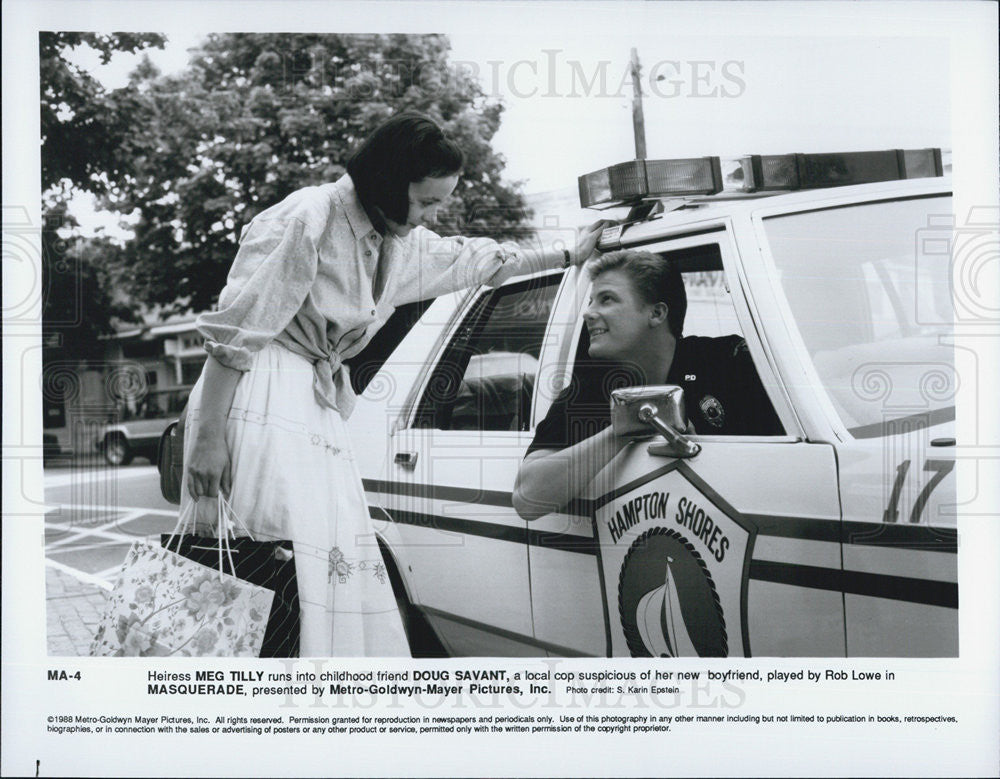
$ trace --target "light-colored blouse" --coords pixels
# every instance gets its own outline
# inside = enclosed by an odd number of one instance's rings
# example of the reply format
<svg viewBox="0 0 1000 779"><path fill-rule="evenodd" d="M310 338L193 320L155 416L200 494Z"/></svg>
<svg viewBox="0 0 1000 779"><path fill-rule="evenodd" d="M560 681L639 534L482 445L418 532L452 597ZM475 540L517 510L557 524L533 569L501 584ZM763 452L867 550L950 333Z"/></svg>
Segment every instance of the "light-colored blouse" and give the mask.
<svg viewBox="0 0 1000 779"><path fill-rule="evenodd" d="M238 251L215 311L203 313L196 322L208 352L223 365L242 371L250 370L254 353L273 341L314 363L314 392L318 402L348 418L356 401L343 360L359 353L400 305L483 284L497 285L511 276L537 271L515 243L498 243L490 238L441 237L420 226L403 238L392 235L382 236L375 230L360 203L349 175L334 183L301 189L255 217L243 230Z"/></svg>

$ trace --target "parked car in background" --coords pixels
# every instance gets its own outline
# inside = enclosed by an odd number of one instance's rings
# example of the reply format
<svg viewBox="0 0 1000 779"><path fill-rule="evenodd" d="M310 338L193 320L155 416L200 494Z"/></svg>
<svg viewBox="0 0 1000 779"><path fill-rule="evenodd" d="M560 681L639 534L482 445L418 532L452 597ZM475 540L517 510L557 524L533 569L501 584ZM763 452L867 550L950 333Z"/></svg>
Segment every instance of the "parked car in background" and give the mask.
<svg viewBox="0 0 1000 779"><path fill-rule="evenodd" d="M140 398L121 400L111 420L102 427L95 445L110 465L127 465L137 456L146 458L155 463L160 438L167 426L179 417L187 401L192 387L182 386L169 389L150 392Z"/></svg>

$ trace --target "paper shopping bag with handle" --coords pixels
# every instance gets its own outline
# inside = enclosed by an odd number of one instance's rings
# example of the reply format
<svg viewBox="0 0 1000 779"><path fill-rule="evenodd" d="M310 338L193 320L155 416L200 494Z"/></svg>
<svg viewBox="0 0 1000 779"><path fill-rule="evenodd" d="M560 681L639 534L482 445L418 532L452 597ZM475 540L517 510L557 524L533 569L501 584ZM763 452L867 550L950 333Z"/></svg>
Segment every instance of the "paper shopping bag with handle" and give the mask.
<svg viewBox="0 0 1000 779"><path fill-rule="evenodd" d="M145 539L135 542L128 553L91 646L91 656L188 656L255 657L259 655L274 595L273 591L240 579L224 570L236 571L227 542L229 533L220 523L216 565L205 566ZM188 517L182 517L177 525L182 534Z"/></svg>
<svg viewBox="0 0 1000 779"><path fill-rule="evenodd" d="M293 546L291 540L257 540L249 532L233 511L225 496L220 494L218 506L222 525L232 530L234 526L229 517L240 525L246 534L228 540L227 558L234 561L232 572L242 580L264 587L275 592L259 657L298 657L300 641L300 612ZM185 534L180 538L164 534L160 537L164 546L177 552L184 557L206 566L216 565L219 541L216 537Z"/></svg>

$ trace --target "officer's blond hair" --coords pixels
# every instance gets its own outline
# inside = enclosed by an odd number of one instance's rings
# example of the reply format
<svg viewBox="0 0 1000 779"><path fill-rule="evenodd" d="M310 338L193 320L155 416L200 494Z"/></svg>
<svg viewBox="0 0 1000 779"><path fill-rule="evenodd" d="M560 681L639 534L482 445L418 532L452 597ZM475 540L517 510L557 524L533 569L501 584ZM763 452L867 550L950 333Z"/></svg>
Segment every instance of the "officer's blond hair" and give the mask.
<svg viewBox="0 0 1000 779"><path fill-rule="evenodd" d="M675 264L665 257L649 252L634 250L622 250L603 254L588 262L586 269L592 281L604 273L615 270L622 270L631 280L635 291L649 304L663 302L668 306L667 321L671 333L676 339L681 339L687 304L686 293L681 275Z"/></svg>

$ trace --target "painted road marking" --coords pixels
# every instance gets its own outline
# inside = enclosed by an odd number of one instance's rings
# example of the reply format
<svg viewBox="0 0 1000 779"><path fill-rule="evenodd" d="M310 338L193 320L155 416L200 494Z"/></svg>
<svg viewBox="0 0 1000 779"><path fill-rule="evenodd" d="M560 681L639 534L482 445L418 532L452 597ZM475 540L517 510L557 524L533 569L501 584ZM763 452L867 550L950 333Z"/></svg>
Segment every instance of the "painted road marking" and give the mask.
<svg viewBox="0 0 1000 779"><path fill-rule="evenodd" d="M77 546L54 549L53 552L58 554L91 551L97 549L104 549L122 544L124 539L116 538Z"/></svg>
<svg viewBox="0 0 1000 779"><path fill-rule="evenodd" d="M177 510L172 510L119 506L88 504L61 504L51 507L56 509L79 510L89 510L97 512L101 511L110 513L129 512L141 512L149 515L168 516L175 517L179 514Z"/></svg>
<svg viewBox="0 0 1000 779"><path fill-rule="evenodd" d="M119 537L106 532L109 529L140 518L151 512L144 509L131 509L121 516L94 527L67 526L49 522L45 522L46 527L65 531L69 536L51 542L46 545L48 549L64 546L89 535L93 535L102 538L119 538ZM128 534L121 534L120 538L130 538L134 540L135 536Z"/></svg>
<svg viewBox="0 0 1000 779"><path fill-rule="evenodd" d="M47 529L64 531L66 536L45 544L46 553L59 555L100 550L120 544L130 544L137 540L150 537L148 533L137 535L122 531L122 526L134 521L151 517L176 517L176 511L171 511L133 507L116 507L97 505L77 505L73 509L109 514L112 518L104 517L102 523L96 526L68 525L58 522L45 521L44 525ZM113 589L113 582L122 568L120 563L94 573L88 573L46 556L46 565L64 572L82 582L109 590Z"/></svg>
<svg viewBox="0 0 1000 779"><path fill-rule="evenodd" d="M140 478L159 474L156 466L141 466L124 470L109 468L97 470L85 469L77 470L71 469L67 472L61 471L57 473L45 474L44 479L44 485L46 489L66 486L76 484L97 483L107 481L107 477L111 477L115 480Z"/></svg>
<svg viewBox="0 0 1000 779"><path fill-rule="evenodd" d="M104 580L111 581L117 578L117 574L121 571L123 565L119 564L98 572L93 575Z"/></svg>
<svg viewBox="0 0 1000 779"><path fill-rule="evenodd" d="M72 546L72 542L81 540L89 536L106 539L113 541L131 543L135 541L149 536L159 534L148 534L136 535L125 533L118 533L108 532L104 530L96 530L87 532L75 534L69 538L64 538L46 545L47 552L53 552L76 551L76 547Z"/></svg>

